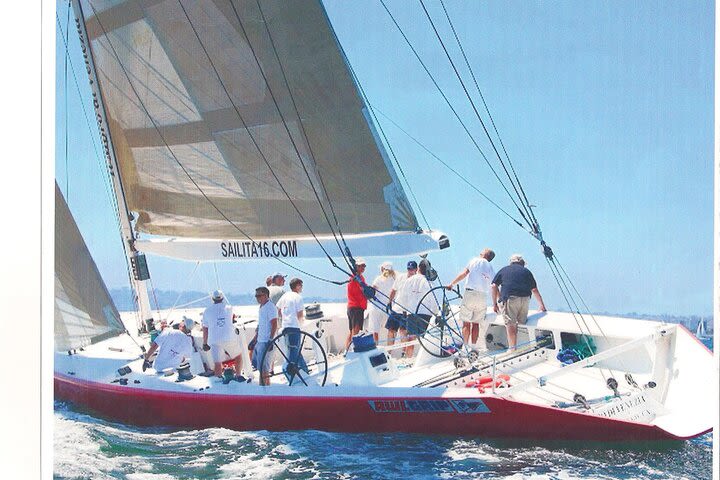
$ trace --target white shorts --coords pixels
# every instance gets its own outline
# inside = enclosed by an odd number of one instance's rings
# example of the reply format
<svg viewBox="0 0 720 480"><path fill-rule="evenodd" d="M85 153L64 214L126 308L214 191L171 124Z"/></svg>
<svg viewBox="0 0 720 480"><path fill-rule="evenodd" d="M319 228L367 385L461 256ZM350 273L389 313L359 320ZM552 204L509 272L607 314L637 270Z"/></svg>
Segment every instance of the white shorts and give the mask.
<svg viewBox="0 0 720 480"><path fill-rule="evenodd" d="M241 354L241 346L238 338L218 344L210 345L212 358L215 363L221 363L228 360L234 359Z"/></svg>
<svg viewBox="0 0 720 480"><path fill-rule="evenodd" d="M471 290L466 289L462 301L459 311L460 320L463 322L474 323L481 323L485 320L487 305L486 293L481 291Z"/></svg>
<svg viewBox="0 0 720 480"><path fill-rule="evenodd" d="M382 328L383 328L388 317L387 313L377 308L371 307L368 317L368 322L366 330L372 333L380 333Z"/></svg>

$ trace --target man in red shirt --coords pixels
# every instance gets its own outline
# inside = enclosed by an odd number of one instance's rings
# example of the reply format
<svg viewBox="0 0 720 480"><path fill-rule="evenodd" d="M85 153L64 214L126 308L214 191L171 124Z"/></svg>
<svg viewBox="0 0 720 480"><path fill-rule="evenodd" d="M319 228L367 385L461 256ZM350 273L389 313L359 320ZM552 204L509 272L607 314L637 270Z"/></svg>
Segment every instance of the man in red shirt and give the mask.
<svg viewBox="0 0 720 480"><path fill-rule="evenodd" d="M365 280L363 276L366 266L365 260L361 258L357 258L355 262L357 274L351 278L347 286L347 296L348 300L347 307L347 313L349 324L349 333L346 341L345 350L347 351L351 342L352 336L360 332L363 328L365 310L367 309L367 299L363 293L362 285L365 285Z"/></svg>

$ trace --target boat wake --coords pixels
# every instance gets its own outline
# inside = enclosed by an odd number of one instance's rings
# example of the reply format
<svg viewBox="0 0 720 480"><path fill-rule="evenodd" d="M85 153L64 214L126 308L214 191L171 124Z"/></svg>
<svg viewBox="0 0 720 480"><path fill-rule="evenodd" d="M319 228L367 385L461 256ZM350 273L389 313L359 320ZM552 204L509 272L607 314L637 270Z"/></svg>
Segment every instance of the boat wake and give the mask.
<svg viewBox="0 0 720 480"><path fill-rule="evenodd" d="M390 478L395 477L467 479L483 476L507 478L557 479L624 478L651 479L678 478L711 479L712 438L709 434L687 442L674 443L666 448L602 448L592 444L584 446L540 446L517 442L485 442L478 439L408 434L345 434L314 431L294 432L240 432L219 428L190 431L173 431L168 429L131 427L96 418L76 410L63 402L55 402L55 443L54 476L59 479L92 478L167 479L205 478L242 479L296 478L301 479L336 478Z"/></svg>

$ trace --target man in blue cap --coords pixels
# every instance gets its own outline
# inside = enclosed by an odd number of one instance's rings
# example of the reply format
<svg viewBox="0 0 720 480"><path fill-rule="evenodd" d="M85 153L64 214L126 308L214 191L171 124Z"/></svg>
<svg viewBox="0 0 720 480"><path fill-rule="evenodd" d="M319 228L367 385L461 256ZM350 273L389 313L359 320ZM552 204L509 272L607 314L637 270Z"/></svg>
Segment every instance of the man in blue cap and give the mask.
<svg viewBox="0 0 720 480"><path fill-rule="evenodd" d="M389 296L388 305L393 311L401 314L401 317L396 314L391 314L388 318L386 325L388 332L388 345L394 344L396 333L400 331L401 339L405 337L407 330L404 318L409 313L414 313L414 306L407 304L409 300L407 293L406 284L407 280L414 275L417 274L418 266L416 261L412 260L407 263L407 275L398 275L393 286Z"/></svg>

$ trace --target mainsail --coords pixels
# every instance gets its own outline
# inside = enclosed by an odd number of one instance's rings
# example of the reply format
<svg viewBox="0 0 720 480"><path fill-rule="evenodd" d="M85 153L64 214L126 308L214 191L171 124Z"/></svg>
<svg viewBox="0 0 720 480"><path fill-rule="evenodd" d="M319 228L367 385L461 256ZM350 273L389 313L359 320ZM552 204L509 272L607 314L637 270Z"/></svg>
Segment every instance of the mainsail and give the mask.
<svg viewBox="0 0 720 480"><path fill-rule="evenodd" d="M387 156L372 127L366 109L320 1L261 0L256 1L130 1L80 0L75 6L94 65L99 90L107 122L112 149L118 161L127 208L136 213L135 229L148 234L192 238L284 237L310 234L303 217L315 235L332 234L337 223L347 233L417 231L418 223Z"/></svg>
<svg viewBox="0 0 720 480"><path fill-rule="evenodd" d="M55 350L60 351L79 348L123 332L124 328L117 310L110 296L82 237L60 190L56 182L55 191L55 307L54 328Z"/></svg>

